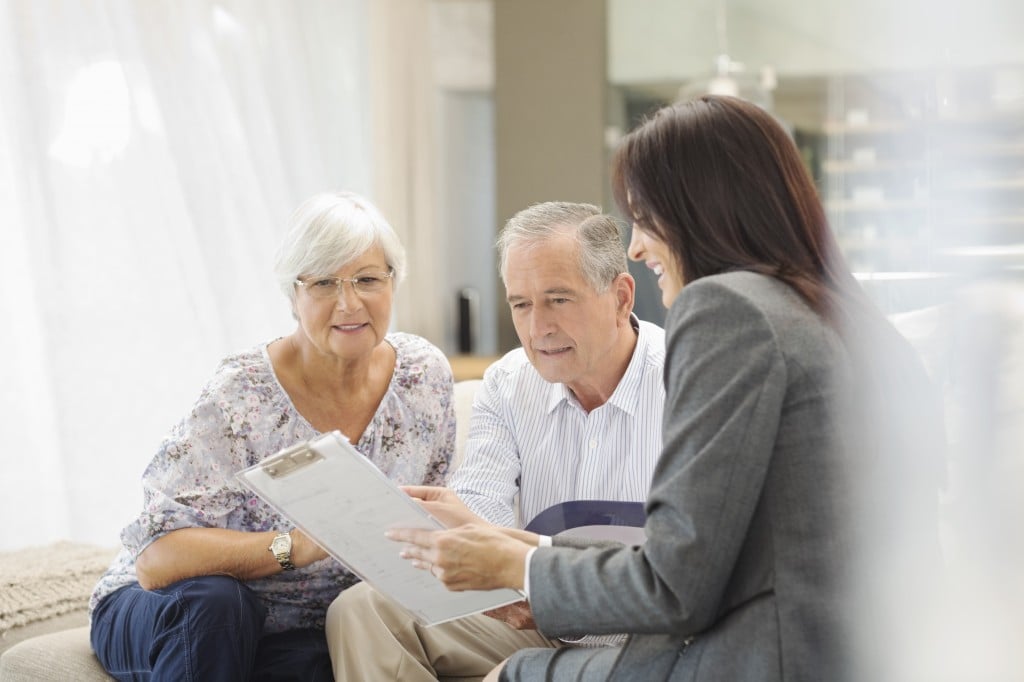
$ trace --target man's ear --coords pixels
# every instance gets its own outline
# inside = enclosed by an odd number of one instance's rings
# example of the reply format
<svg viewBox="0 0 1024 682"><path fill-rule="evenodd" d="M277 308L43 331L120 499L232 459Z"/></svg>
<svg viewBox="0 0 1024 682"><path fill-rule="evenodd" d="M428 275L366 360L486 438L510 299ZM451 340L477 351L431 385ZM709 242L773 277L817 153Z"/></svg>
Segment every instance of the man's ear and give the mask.
<svg viewBox="0 0 1024 682"><path fill-rule="evenodd" d="M614 279L612 284L616 297L617 312L627 319L632 311L635 303L635 280L628 272L622 272Z"/></svg>

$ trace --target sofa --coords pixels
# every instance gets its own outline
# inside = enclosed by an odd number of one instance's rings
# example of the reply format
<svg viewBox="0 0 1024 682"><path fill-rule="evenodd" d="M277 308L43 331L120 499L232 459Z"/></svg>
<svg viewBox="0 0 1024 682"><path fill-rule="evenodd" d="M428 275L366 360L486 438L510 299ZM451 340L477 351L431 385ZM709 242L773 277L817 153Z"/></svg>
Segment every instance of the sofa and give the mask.
<svg viewBox="0 0 1024 682"><path fill-rule="evenodd" d="M0 555L0 682L24 682L44 680L87 682L110 682L111 678L101 667L90 646L87 607L88 598L95 584L118 551L117 546L99 547L68 542L58 542L46 547L30 548ZM480 383L480 379L466 379L455 383L455 403L457 430L453 469L461 462L473 397Z"/></svg>
<svg viewBox="0 0 1024 682"><path fill-rule="evenodd" d="M47 546L29 548L0 555L0 574L2 582L0 604L0 680L110 680L93 655L89 644L87 605L89 595L97 581L117 552L117 546L101 547L69 542L58 542Z"/></svg>

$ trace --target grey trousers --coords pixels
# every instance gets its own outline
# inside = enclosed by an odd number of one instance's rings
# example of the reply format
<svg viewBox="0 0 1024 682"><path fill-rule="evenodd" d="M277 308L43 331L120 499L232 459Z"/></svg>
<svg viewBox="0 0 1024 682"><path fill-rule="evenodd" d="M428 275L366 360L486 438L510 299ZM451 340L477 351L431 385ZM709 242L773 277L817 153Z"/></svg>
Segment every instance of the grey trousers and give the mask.
<svg viewBox="0 0 1024 682"><path fill-rule="evenodd" d="M502 671L499 679L503 682L512 682L544 680L557 680L561 682L595 682L607 680L621 651L618 647L608 648L581 648L566 647L554 650L544 650L534 649L522 651L513 656Z"/></svg>

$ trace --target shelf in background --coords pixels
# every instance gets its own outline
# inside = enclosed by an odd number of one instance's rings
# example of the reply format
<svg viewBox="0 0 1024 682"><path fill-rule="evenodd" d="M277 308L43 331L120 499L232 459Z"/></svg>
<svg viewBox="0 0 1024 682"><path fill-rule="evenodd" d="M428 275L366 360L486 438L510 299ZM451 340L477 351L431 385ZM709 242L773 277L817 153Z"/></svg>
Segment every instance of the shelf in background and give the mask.
<svg viewBox="0 0 1024 682"><path fill-rule="evenodd" d="M918 128L918 124L907 121L887 120L882 120L873 122L857 123L849 123L842 121L826 121L823 125L823 131L830 135L869 135L913 132Z"/></svg>
<svg viewBox="0 0 1024 682"><path fill-rule="evenodd" d="M928 305L940 299L953 283L940 272L963 268L966 261L1024 268L1020 247L1024 234L1024 64L1011 67L846 74L827 79L828 102L819 125L804 137L811 153L806 153L840 248L870 295L888 312Z"/></svg>
<svg viewBox="0 0 1024 682"><path fill-rule="evenodd" d="M829 159L822 162L822 170L827 173L835 174L882 173L900 172L911 170L924 170L927 166L923 160L889 160L871 161L837 160Z"/></svg>
<svg viewBox="0 0 1024 682"><path fill-rule="evenodd" d="M928 199L895 199L863 200L846 199L842 200L827 200L826 209L833 212L875 212L900 211L915 211L926 210L929 206Z"/></svg>
<svg viewBox="0 0 1024 682"><path fill-rule="evenodd" d="M1024 142L992 143L975 143L971 144L955 142L946 145L935 152L936 160L954 160L958 161L968 159L988 160L998 158L1014 159L1024 157Z"/></svg>
<svg viewBox="0 0 1024 682"><path fill-rule="evenodd" d="M1001 179L977 180L957 182L950 185L948 189L956 191L995 191L1024 190L1024 178L1003 178Z"/></svg>

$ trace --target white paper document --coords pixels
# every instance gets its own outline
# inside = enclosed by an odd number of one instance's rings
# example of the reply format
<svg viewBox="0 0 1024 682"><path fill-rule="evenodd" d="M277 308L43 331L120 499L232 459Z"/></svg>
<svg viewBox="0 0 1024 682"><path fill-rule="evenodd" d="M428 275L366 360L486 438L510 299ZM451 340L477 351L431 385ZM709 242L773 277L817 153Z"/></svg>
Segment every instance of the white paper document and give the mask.
<svg viewBox="0 0 1024 682"><path fill-rule="evenodd" d="M409 527L440 529L444 527L354 448L339 432L334 431L282 451L237 474L242 482L284 515L354 573L379 591L390 596L423 625L433 625L521 600L525 597L515 590L451 592L428 571L413 568L410 561L400 557L401 544L387 539L384 534L388 528Z"/></svg>

